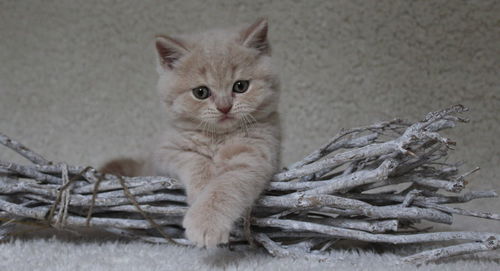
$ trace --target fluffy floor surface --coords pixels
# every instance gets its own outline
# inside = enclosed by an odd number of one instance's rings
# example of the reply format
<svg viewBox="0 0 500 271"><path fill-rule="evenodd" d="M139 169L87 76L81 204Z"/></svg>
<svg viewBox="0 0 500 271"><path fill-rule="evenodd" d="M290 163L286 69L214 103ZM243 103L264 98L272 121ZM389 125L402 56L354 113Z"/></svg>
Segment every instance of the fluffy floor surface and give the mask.
<svg viewBox="0 0 500 271"><path fill-rule="evenodd" d="M366 251L339 250L331 253L331 261L327 262L289 258L285 259L274 258L261 251L232 252L225 248L209 250L162 245L156 245L141 243L127 243L114 241L98 243L94 242L71 242L54 239L18 240L0 245L0 270L14 270L18 271L27 270L133 270L288 270L382 270L406 270L499 270L498 254L483 254L473 257L450 260L437 264L419 266L396 263L399 256L391 253L377 253Z"/></svg>

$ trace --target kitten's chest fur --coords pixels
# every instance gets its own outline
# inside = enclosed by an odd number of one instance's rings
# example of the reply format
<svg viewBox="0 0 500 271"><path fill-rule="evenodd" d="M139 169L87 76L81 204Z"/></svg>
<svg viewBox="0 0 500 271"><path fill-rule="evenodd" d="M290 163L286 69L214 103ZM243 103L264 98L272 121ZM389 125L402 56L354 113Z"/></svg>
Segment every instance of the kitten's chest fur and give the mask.
<svg viewBox="0 0 500 271"><path fill-rule="evenodd" d="M244 129L237 130L230 133L218 134L217 135L197 130L193 130L177 129L173 127L167 130L160 138L160 142L155 147L146 163L145 172L142 174L168 176L176 178L181 177L176 173L178 169L172 166L172 159L177 161L181 164L195 164L199 162L194 161L192 157L197 157L210 165L216 164L222 158L234 150L242 150L251 148L264 154L268 163L275 168L279 162L280 132L279 118L277 113L274 113L267 118Z"/></svg>
<svg viewBox="0 0 500 271"><path fill-rule="evenodd" d="M205 157L213 160L223 149L229 146L237 144L249 145L249 146L257 144L260 145L268 145L270 149L279 139L278 131L272 123L259 123L245 129L223 134L213 134L197 131L190 131L178 132L178 136L183 140L178 141L177 146L183 150L195 152Z"/></svg>

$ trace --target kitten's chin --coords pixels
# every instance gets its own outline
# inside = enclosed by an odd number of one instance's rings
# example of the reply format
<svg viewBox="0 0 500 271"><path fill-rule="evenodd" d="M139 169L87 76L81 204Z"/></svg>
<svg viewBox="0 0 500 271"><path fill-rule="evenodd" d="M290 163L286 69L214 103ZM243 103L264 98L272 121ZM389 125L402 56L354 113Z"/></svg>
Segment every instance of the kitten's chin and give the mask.
<svg viewBox="0 0 500 271"><path fill-rule="evenodd" d="M224 116L217 120L217 121L214 125L216 129L215 130L216 133L226 133L235 131L239 129L240 128L238 120L236 118L229 116Z"/></svg>

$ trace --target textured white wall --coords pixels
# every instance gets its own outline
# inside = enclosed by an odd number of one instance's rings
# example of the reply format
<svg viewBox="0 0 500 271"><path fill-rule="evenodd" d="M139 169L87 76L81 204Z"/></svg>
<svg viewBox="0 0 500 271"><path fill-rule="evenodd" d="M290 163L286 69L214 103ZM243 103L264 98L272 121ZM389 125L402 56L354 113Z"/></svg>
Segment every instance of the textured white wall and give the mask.
<svg viewBox="0 0 500 271"><path fill-rule="evenodd" d="M156 33L172 34L204 30L207 26L216 27L252 22L259 16L268 16L275 60L280 70L283 88L281 108L285 133L283 155L284 163L296 160L323 142L342 127L352 127L398 116L416 120L427 112L457 103L463 103L471 108L472 123L459 127L449 135L459 143L455 157L467 161L466 167L481 166L481 172L475 175L470 188L500 189L500 88L499 65L500 58L499 1L276 1L201 1L0 1L0 130L32 147L51 159L62 159L71 163L96 166L113 156L139 153L163 125L162 110L155 91L156 77L152 41ZM456 227L500 231L499 223L486 222L475 224L467 219L460 219ZM472 207L500 212L500 200L478 201ZM1 150L0 159L12 160L13 154Z"/></svg>

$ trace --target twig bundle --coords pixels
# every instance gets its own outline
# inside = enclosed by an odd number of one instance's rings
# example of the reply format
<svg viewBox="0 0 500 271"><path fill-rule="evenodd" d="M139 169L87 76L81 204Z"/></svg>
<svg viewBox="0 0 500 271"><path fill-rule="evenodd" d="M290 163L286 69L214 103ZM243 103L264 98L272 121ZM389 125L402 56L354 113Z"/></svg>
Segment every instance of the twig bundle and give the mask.
<svg viewBox="0 0 500 271"><path fill-rule="evenodd" d="M464 106L459 105L428 114L423 121L411 124L398 119L342 131L317 150L276 174L243 223L239 223L232 234L232 244L251 244L255 241L263 246L271 255L318 258L327 259L325 251L339 240L356 240L371 243L403 244L454 241L463 241L459 244L422 252L402 259L411 262L424 262L452 256L500 248L500 234L479 232L425 232L412 226L422 220L438 223L451 224L453 214L500 220L500 215L446 206L452 203L462 203L478 198L497 197L495 191L471 191L461 193L467 183L466 178L477 169L459 175L458 165L445 162L449 150L455 143L439 134L441 130L454 127L457 122L467 122L458 114L468 110ZM0 215L2 219L16 222L35 221L57 227L80 226L97 227L116 234L155 243L170 242L189 245L189 241L183 238L181 223L187 208L182 183L167 177L123 177L99 173L95 169L50 162L14 140L0 134L0 143L10 148L35 164L29 165L0 162L0 203Z"/></svg>

